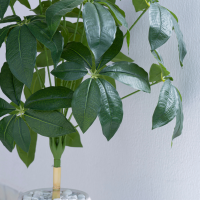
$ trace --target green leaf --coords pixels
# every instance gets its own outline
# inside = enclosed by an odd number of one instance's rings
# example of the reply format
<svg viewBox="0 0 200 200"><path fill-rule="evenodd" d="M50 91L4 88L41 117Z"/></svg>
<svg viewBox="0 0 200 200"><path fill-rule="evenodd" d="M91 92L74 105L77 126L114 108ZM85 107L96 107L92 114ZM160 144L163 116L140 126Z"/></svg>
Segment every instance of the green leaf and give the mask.
<svg viewBox="0 0 200 200"><path fill-rule="evenodd" d="M65 15L65 17L78 18L80 9L78 8L74 8L73 10ZM82 13L81 11L80 18L82 18Z"/></svg>
<svg viewBox="0 0 200 200"><path fill-rule="evenodd" d="M16 145L18 154L20 158L28 168L33 161L34 161L36 148L37 138L37 133L36 133L30 129L29 129L31 137L31 141L29 151L27 152L23 151L18 145Z"/></svg>
<svg viewBox="0 0 200 200"><path fill-rule="evenodd" d="M45 51L43 51L37 56L36 61L37 68L38 67L46 67L47 65L47 63ZM48 62L49 66L54 65L54 63L51 56L51 51L49 50L47 50Z"/></svg>
<svg viewBox="0 0 200 200"><path fill-rule="evenodd" d="M119 52L112 60L112 62L119 62L123 61L130 62L134 62L134 60L133 60L129 57L125 55L121 52Z"/></svg>
<svg viewBox="0 0 200 200"><path fill-rule="evenodd" d="M86 34L87 38L88 44L90 48L94 54L96 59L100 58L109 48L112 44L115 38L116 30L116 26L115 21L112 16L110 12L105 8L99 4L97 3L92 4L88 2L84 5L83 10L83 20Z"/></svg>
<svg viewBox="0 0 200 200"><path fill-rule="evenodd" d="M87 79L78 87L74 93L72 103L72 108L73 114L77 122L83 133L85 133L92 124L96 118L97 116L100 104L100 92L97 84L94 79Z"/></svg>
<svg viewBox="0 0 200 200"><path fill-rule="evenodd" d="M75 91L82 82L83 78L80 78L80 79L73 81L64 81L64 86L74 91Z"/></svg>
<svg viewBox="0 0 200 200"><path fill-rule="evenodd" d="M178 90L177 89L178 96L177 94L178 98L178 102L179 106L176 117L176 124L174 130L173 137L172 135L172 140L174 140L174 139L182 134L183 126L183 119L184 121L183 110L182 105L181 96Z"/></svg>
<svg viewBox="0 0 200 200"><path fill-rule="evenodd" d="M179 25L176 20L173 16L172 14L171 17L173 24L174 30L176 34L178 42L179 55L180 65L183 66L183 61L187 53L186 47L185 43L183 39L183 35L180 29Z"/></svg>
<svg viewBox="0 0 200 200"><path fill-rule="evenodd" d="M68 43L69 39L69 33L68 29L64 26L60 25L59 27L61 28L61 34L64 39L64 45L65 47Z"/></svg>
<svg viewBox="0 0 200 200"><path fill-rule="evenodd" d="M106 80L108 82L116 89L116 84L115 79L112 78L108 76L99 75L98 78L100 78Z"/></svg>
<svg viewBox="0 0 200 200"><path fill-rule="evenodd" d="M152 82L159 82L164 81L165 76L167 76L171 73L164 67L165 66L154 64L153 63L150 69L150 74L149 72L150 76L149 81Z"/></svg>
<svg viewBox="0 0 200 200"><path fill-rule="evenodd" d="M13 26L14 25L10 25L5 27L4 26L1 30L0 28L0 49L2 45L6 38L9 31Z"/></svg>
<svg viewBox="0 0 200 200"><path fill-rule="evenodd" d="M48 49L50 49L53 61L54 61L54 66L56 67L59 62L61 54L62 54L63 49L64 41L61 34L58 32L57 31L51 40L51 36L49 30L48 32L48 28L46 24L46 23L36 20L37 21L32 21L32 22L28 24L28 27L31 32L35 37L38 41L45 45Z"/></svg>
<svg viewBox="0 0 200 200"><path fill-rule="evenodd" d="M148 0L132 0L133 6L134 4L135 10L136 12L140 11L144 11L143 10L148 8L150 5L148 2L150 1Z"/></svg>
<svg viewBox="0 0 200 200"><path fill-rule="evenodd" d="M130 32L131 31L127 30L126 40L128 49L128 53L129 52L130 44Z"/></svg>
<svg viewBox="0 0 200 200"><path fill-rule="evenodd" d="M81 43L79 42L70 42L64 49L62 54L61 57L68 61L75 62L90 69L92 68L92 57L89 49Z"/></svg>
<svg viewBox="0 0 200 200"><path fill-rule="evenodd" d="M21 4L25 6L29 9L31 9L31 7L28 0L18 0Z"/></svg>
<svg viewBox="0 0 200 200"><path fill-rule="evenodd" d="M149 40L151 47L151 49L152 51L158 48L167 42L169 38L170 38L172 34L172 30L173 26L170 12L168 10L161 6L157 3L152 3L150 7L149 14L150 27L149 32Z"/></svg>
<svg viewBox="0 0 200 200"><path fill-rule="evenodd" d="M120 51L122 47L123 43L123 35L122 31L118 28L117 30L116 37L113 43L110 47L100 58L95 61L96 63L96 69L98 70L100 69L106 64L114 58L116 57L116 56Z"/></svg>
<svg viewBox="0 0 200 200"><path fill-rule="evenodd" d="M177 114L177 112L179 105L178 100L179 96L175 87L172 85L170 80L166 80L160 92L159 99L158 103L153 115L153 129L163 126L172 121Z"/></svg>
<svg viewBox="0 0 200 200"><path fill-rule="evenodd" d="M66 146L73 147L84 147L82 145L80 136L77 130L75 131L77 132L66 135L65 141L66 145Z"/></svg>
<svg viewBox="0 0 200 200"><path fill-rule="evenodd" d="M121 98L120 98L118 93L112 85L106 81L102 79L97 79L97 84L98 84L101 96L101 106L98 116L100 120L104 136L106 137L108 141L114 136L118 129L122 121L123 115L123 111Z"/></svg>
<svg viewBox="0 0 200 200"><path fill-rule="evenodd" d="M28 127L21 117L17 117L15 120L13 128L13 132L12 134L13 138L16 143L23 151L28 152L29 150L31 139L30 132Z"/></svg>
<svg viewBox="0 0 200 200"><path fill-rule="evenodd" d="M26 121L32 130L37 133L44 136L49 137L56 137L72 133L76 132L76 131L72 125L64 116L64 115L59 112L55 111L39 111L29 110L25 112L24 116Z"/></svg>
<svg viewBox="0 0 200 200"><path fill-rule="evenodd" d="M0 117L1 117L6 114L10 113L15 110L15 107L14 107L5 101L4 99L0 98Z"/></svg>
<svg viewBox="0 0 200 200"><path fill-rule="evenodd" d="M62 0L50 6L46 11L46 20L50 30L51 36L53 36L57 29L60 23L61 17L65 15L67 13L71 12L72 10L83 2L83 0Z"/></svg>
<svg viewBox="0 0 200 200"><path fill-rule="evenodd" d="M156 50L155 50L151 52L158 62L158 63L163 65L164 67L164 62L162 57L158 51Z"/></svg>
<svg viewBox="0 0 200 200"><path fill-rule="evenodd" d="M0 12L0 18L2 19L3 18L6 11L9 5L10 0L0 0L0 9L1 7Z"/></svg>
<svg viewBox="0 0 200 200"><path fill-rule="evenodd" d="M173 12L168 9L164 7L166 9L172 14L170 15L174 15L173 16L176 20L178 24L178 18Z"/></svg>
<svg viewBox="0 0 200 200"><path fill-rule="evenodd" d="M51 74L52 74L58 78L60 78L60 79L69 81L73 80L77 80L85 76L88 72L85 68L84 66L74 62L65 62L61 64L56 68L57 69L52 70Z"/></svg>
<svg viewBox="0 0 200 200"><path fill-rule="evenodd" d="M14 141L12 137L13 128L15 117L15 115L10 115L8 116L3 118L0 122L0 139L4 146L5 146L11 153L14 148Z"/></svg>
<svg viewBox="0 0 200 200"><path fill-rule="evenodd" d="M20 81L29 87L31 86L31 84L33 76L33 72L35 64L36 57L37 51L37 44L36 40L33 36L28 29L26 25L22 25L22 26L15 27L10 33L7 40L6 47L6 58L9 65L9 67L14 76Z"/></svg>
<svg viewBox="0 0 200 200"><path fill-rule="evenodd" d="M4 23L13 22L21 22L21 18L20 17L16 15L11 15L13 16L8 16L4 18L1 20L0 19L0 23Z"/></svg>
<svg viewBox="0 0 200 200"><path fill-rule="evenodd" d="M24 91L24 93L27 100L29 96L30 96L39 90L42 89L40 85L40 84L37 73L36 71L33 75L32 84L31 82L31 86L30 90L29 88L25 86ZM42 81L45 83L45 69L40 69L39 71L38 69L39 76L40 76Z"/></svg>
<svg viewBox="0 0 200 200"><path fill-rule="evenodd" d="M109 10L113 16L114 18L121 27L123 25L127 30L128 28L128 22L127 24L126 20L123 15L119 12L115 6L110 3L106 1L102 0L102 1L97 3L102 4L108 7L109 9Z"/></svg>
<svg viewBox="0 0 200 200"><path fill-rule="evenodd" d="M135 89L150 93L151 90L150 87L148 79L148 74L145 70L134 63L122 62L116 62L118 63L113 63L113 64L103 69L100 73L102 75L108 76L123 83L132 87Z"/></svg>
<svg viewBox="0 0 200 200"><path fill-rule="evenodd" d="M17 0L10 0L10 6L14 6L14 5Z"/></svg>
<svg viewBox="0 0 200 200"><path fill-rule="evenodd" d="M57 87L49 87L38 91L29 97L25 103L25 108L28 108L38 110L47 110L45 111L52 110L56 110L62 108L66 108L71 107L71 103L73 94L73 91L69 89L64 87L59 86Z"/></svg>
<svg viewBox="0 0 200 200"><path fill-rule="evenodd" d="M24 85L14 77L9 68L8 63L5 62L1 70L0 78L0 82L1 88L3 92L9 99L15 103L15 104L20 105L21 97L22 92L23 88Z"/></svg>

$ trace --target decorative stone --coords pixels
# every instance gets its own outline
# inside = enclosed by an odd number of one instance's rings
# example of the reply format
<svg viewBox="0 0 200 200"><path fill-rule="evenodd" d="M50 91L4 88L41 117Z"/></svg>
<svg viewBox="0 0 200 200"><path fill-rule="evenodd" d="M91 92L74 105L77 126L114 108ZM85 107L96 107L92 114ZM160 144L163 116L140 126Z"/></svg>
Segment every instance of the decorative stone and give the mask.
<svg viewBox="0 0 200 200"><path fill-rule="evenodd" d="M67 199L73 200L77 200L78 199L77 195L71 195L67 197L69 198Z"/></svg>
<svg viewBox="0 0 200 200"><path fill-rule="evenodd" d="M63 200L60 198L55 198L57 199L53 199L56 200Z"/></svg>
<svg viewBox="0 0 200 200"><path fill-rule="evenodd" d="M30 196L27 196L23 197L23 200L32 200L32 197Z"/></svg>
<svg viewBox="0 0 200 200"><path fill-rule="evenodd" d="M41 191L35 191L33 195L33 197L38 197L43 196L43 192Z"/></svg>
<svg viewBox="0 0 200 200"><path fill-rule="evenodd" d="M72 191L70 190L64 190L66 191L62 191L64 192L62 193L64 196L68 196L72 194Z"/></svg>
<svg viewBox="0 0 200 200"><path fill-rule="evenodd" d="M80 194L78 196L78 200L85 200L86 197L84 196L86 195Z"/></svg>
<svg viewBox="0 0 200 200"><path fill-rule="evenodd" d="M32 197L31 200L40 200L36 197Z"/></svg>

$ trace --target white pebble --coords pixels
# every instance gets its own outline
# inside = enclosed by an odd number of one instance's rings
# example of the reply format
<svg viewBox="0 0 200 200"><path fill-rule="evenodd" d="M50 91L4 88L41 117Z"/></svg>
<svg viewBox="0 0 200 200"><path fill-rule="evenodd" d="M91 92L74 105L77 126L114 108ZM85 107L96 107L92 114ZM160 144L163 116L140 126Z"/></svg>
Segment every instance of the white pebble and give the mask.
<svg viewBox="0 0 200 200"><path fill-rule="evenodd" d="M79 200L84 200L86 198L85 195L81 194L79 194L78 197Z"/></svg>
<svg viewBox="0 0 200 200"><path fill-rule="evenodd" d="M22 200L32 200L32 197L28 196L26 196L22 198L24 199Z"/></svg>
<svg viewBox="0 0 200 200"><path fill-rule="evenodd" d="M63 200L60 198L55 198L57 199L53 199L56 200Z"/></svg>
<svg viewBox="0 0 200 200"><path fill-rule="evenodd" d="M36 197L32 197L31 200L40 200Z"/></svg>
<svg viewBox="0 0 200 200"><path fill-rule="evenodd" d="M73 200L77 200L77 198L78 200L77 195L72 195L67 197L69 198L67 199Z"/></svg>
<svg viewBox="0 0 200 200"><path fill-rule="evenodd" d="M65 190L64 192L63 190L63 195L64 195L68 196L72 194L72 191L70 190Z"/></svg>
<svg viewBox="0 0 200 200"><path fill-rule="evenodd" d="M35 191L33 195L33 197L39 197L43 195L43 192L41 191Z"/></svg>

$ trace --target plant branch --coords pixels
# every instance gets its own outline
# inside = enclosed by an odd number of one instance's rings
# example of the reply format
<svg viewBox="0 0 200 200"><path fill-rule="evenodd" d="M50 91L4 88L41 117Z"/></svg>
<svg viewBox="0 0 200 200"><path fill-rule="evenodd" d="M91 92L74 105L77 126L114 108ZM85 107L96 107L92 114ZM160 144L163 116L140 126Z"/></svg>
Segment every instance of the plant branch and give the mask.
<svg viewBox="0 0 200 200"><path fill-rule="evenodd" d="M138 90L125 96L120 99L122 100L130 96L132 96L132 95L137 93L141 91L142 90ZM149 86L152 86L158 84L158 82L154 83Z"/></svg>
<svg viewBox="0 0 200 200"><path fill-rule="evenodd" d="M48 74L50 86L52 86L50 73L49 64L48 56L46 47L44 46L45 53L47 65Z"/></svg>
<svg viewBox="0 0 200 200"><path fill-rule="evenodd" d="M43 8L42 7L41 0L39 0L40 9L40 13L42 16Z"/></svg>
<svg viewBox="0 0 200 200"><path fill-rule="evenodd" d="M129 29L130 32L132 29L137 23L140 19L146 12L148 9L149 8L145 9L137 19ZM127 36L127 31L126 34L125 33L124 38Z"/></svg>
<svg viewBox="0 0 200 200"><path fill-rule="evenodd" d="M35 65L35 67L37 75L39 82L41 88L45 88L44 82L42 80L38 70L37 65Z"/></svg>
<svg viewBox="0 0 200 200"><path fill-rule="evenodd" d="M77 22L74 35L73 40L74 42L75 40L78 28L79 21L82 7L83 3L82 5L81 3L79 13L78 15Z"/></svg>
<svg viewBox="0 0 200 200"><path fill-rule="evenodd" d="M14 5L10 5L11 9L13 13L13 15L16 15L16 13L14 9Z"/></svg>

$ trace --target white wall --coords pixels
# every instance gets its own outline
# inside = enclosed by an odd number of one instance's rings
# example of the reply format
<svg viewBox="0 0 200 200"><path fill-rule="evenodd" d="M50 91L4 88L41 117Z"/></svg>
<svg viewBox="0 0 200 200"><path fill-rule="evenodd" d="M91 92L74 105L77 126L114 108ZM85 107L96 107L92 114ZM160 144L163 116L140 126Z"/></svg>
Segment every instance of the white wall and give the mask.
<svg viewBox="0 0 200 200"><path fill-rule="evenodd" d="M161 4L176 13L179 18L181 30L184 34L184 38L187 45L188 54L185 60L183 69L179 66L177 43L175 35L160 50L165 62L166 66L175 80L174 85L182 92L185 119L183 132L182 136L176 139L172 149L170 144L175 122L175 120L168 125L153 131L151 129L151 121L154 110L157 103L159 94L162 84L152 87L152 94L139 93L127 99L123 100L124 105L124 117L123 122L119 130L113 139L108 143L102 134L100 124L98 120L94 123L87 133L81 135L83 145L84 149L66 148L62 160L62 187L68 187L83 190L89 193L93 200L118 200L122 199L133 200L196 200L200 199L200 136L199 132L200 122L199 114L200 108L200 91L199 87L200 69L199 65L200 61L199 55L200 51L200 29L199 24L200 16L199 12L200 4L199 0L182 1L178 0L160 0ZM48 139L44 137L39 137L35 161L28 170L18 157L16 150L11 154L0 144L0 182L4 183L19 190L23 191L32 189L52 186L52 172L53 158L49 149L48 143ZM148 14L147 12L131 32L131 37L130 56L136 61L135 62L149 71L151 64L156 61L151 54L148 39L148 31L149 27ZM127 14L127 20L130 26L140 14L134 12L131 0L116 1ZM133 91L130 87L117 83L117 87L121 97ZM28 14L26 8L16 3L17 14L21 16ZM3 45L0 51L1 58L0 62L1 66L5 59L5 49ZM34 8L38 1L30 0L32 6ZM122 51L127 54L127 48L125 44ZM1 97L5 97L0 90ZM10 9L6 14L11 14Z"/></svg>

